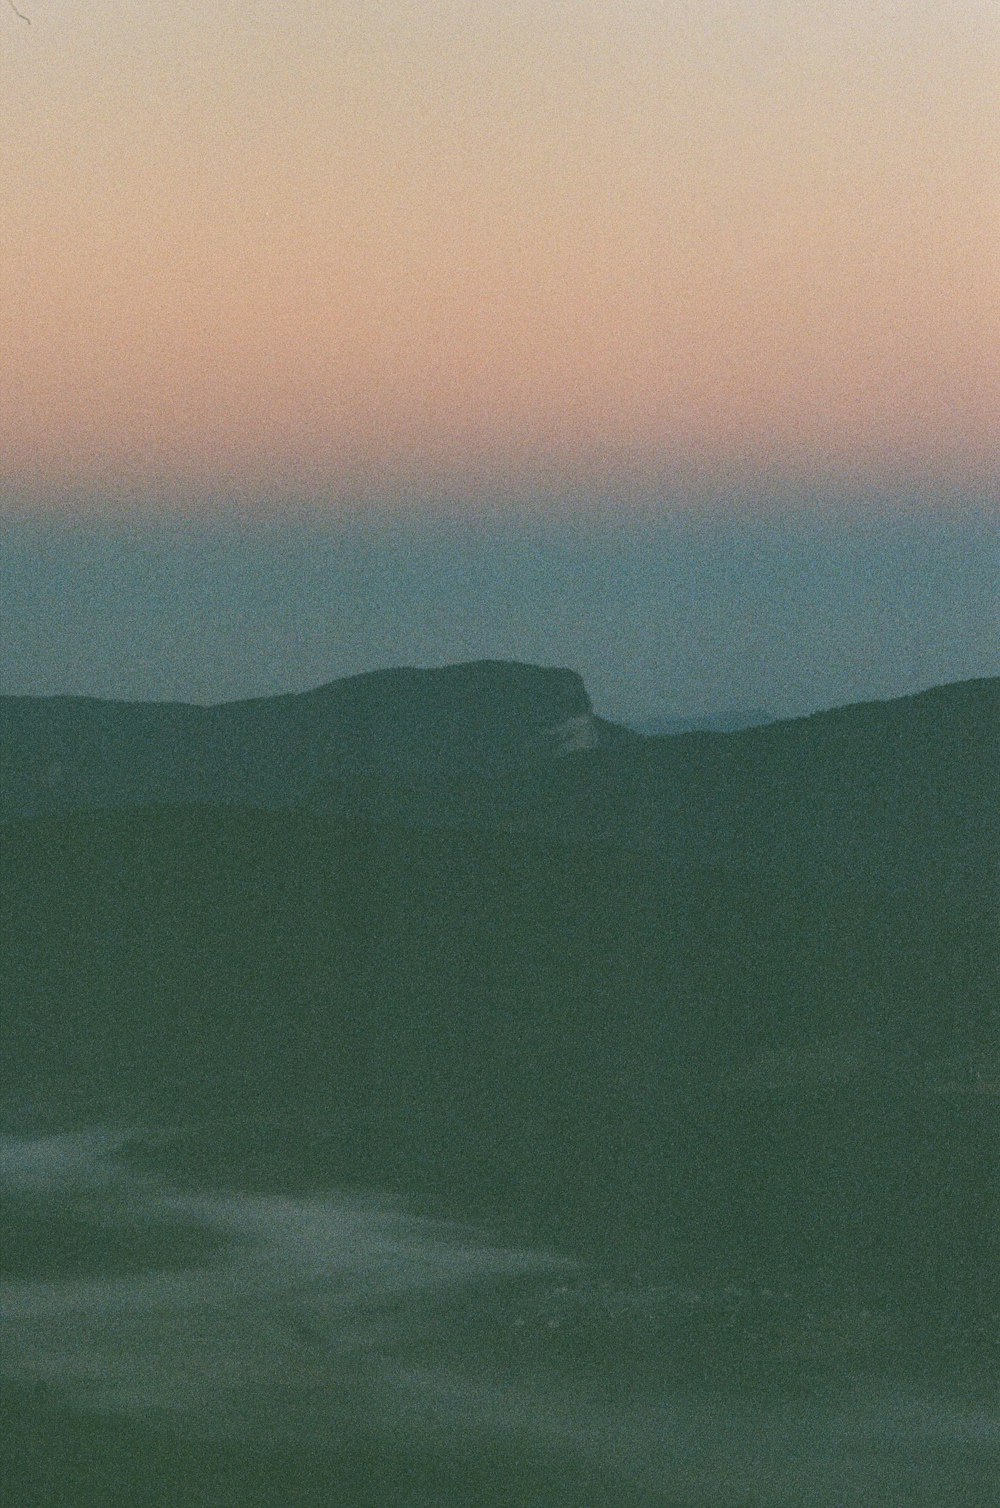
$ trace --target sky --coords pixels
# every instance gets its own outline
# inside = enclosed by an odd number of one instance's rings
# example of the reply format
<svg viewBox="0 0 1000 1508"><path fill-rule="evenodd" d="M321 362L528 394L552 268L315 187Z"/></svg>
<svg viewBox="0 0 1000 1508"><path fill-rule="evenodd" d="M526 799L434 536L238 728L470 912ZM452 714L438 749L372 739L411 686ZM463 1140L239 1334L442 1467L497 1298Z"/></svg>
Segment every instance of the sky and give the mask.
<svg viewBox="0 0 1000 1508"><path fill-rule="evenodd" d="M764 699L802 707L996 669L1000 507L1000 7L985 0L323 0L283 4L23 0L0 16L0 493L6 618L0 682L6 689L216 697L396 662L436 663L474 651L576 663L604 697L689 711Z"/></svg>
<svg viewBox="0 0 1000 1508"><path fill-rule="evenodd" d="M21 520L0 530L0 590L5 601L0 687L7 692L211 701L300 690L373 668L504 658L578 669L599 713L625 719L660 712L687 716L753 707L791 716L829 705L901 695L953 680L1000 673L997 592L1000 569L995 521L982 514L939 516L866 511L851 519L832 514L762 515L750 507L740 516L525 519L505 512L459 523L448 513L321 520L305 516L210 520Z"/></svg>

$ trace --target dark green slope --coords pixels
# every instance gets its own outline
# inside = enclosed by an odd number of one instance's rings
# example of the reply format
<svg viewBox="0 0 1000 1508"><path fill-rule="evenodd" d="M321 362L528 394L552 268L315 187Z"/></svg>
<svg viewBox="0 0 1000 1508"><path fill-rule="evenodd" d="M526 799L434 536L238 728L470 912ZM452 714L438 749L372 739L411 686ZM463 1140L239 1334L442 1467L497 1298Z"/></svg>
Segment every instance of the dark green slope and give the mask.
<svg viewBox="0 0 1000 1508"><path fill-rule="evenodd" d="M306 806L341 818L533 831L558 839L604 841L656 847L679 863L797 862L797 854L821 848L835 865L865 864L874 849L917 871L925 863L984 861L1000 848L996 771L1000 766L1000 680L969 681L888 702L863 704L740 732L645 739L593 717L583 683L571 672L484 661L437 671L387 671L336 682L315 692L212 707L0 698L0 808L8 817L57 815L87 806L118 807L155 803L282 808ZM573 753L581 729L598 746Z"/></svg>
<svg viewBox="0 0 1000 1508"><path fill-rule="evenodd" d="M552 760L566 720L590 716L590 703L580 678L570 671L488 661L431 670L391 670L343 679L311 692L203 707L178 704L144 704L68 698L0 698L0 808L9 817L54 814L82 806L121 806L155 802L277 807L305 804L372 815L388 809L401 817L439 821L486 814Z"/></svg>
<svg viewBox="0 0 1000 1508"><path fill-rule="evenodd" d="M909 868L944 859L961 864L972 853L984 861L1000 851L1000 679L961 682L889 702L861 704L727 735L696 734L639 741L626 748L573 756L547 772L547 789L534 814L554 831L653 845L675 853L680 860L745 858L791 861L820 844L835 865L864 864L878 852Z"/></svg>
<svg viewBox="0 0 1000 1508"><path fill-rule="evenodd" d="M679 866L675 857L532 837L341 823L315 814L156 809L11 826L3 844L4 1103L23 1117L29 1103L77 1120L108 1116L216 1125L214 1157L235 1169L263 1156L262 1127L292 1126L275 1178L386 1184L616 1263L755 1274L764 1281L885 1287L910 1298L977 1308L997 1300L997 893L994 867L974 854L908 870L873 842L864 863L835 867L808 845L771 863Z"/></svg>
<svg viewBox="0 0 1000 1508"><path fill-rule="evenodd" d="M0 1086L9 1115L212 1122L217 1163L260 1159L288 1123L287 1159L274 1176L382 1183L611 1260L784 1274L788 1281L894 1285L924 1302L996 1303L1000 1050L997 857L998 681L979 681L737 733L640 741L603 727L601 748L554 758L552 728L590 714L582 684L571 674L491 664L357 678L308 695L210 709L46 702L6 705L5 779L13 808L49 814L7 825L0 864L4 1057Z"/></svg>

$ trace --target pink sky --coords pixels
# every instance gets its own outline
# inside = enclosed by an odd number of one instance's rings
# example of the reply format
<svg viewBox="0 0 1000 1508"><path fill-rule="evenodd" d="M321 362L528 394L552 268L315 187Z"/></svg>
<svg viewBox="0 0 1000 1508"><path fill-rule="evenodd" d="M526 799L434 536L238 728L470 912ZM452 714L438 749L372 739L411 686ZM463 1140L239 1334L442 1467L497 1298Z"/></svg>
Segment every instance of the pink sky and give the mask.
<svg viewBox="0 0 1000 1508"><path fill-rule="evenodd" d="M0 243L0 487L44 507L77 488L193 497L223 487L255 494L277 487L331 503L368 488L568 488L622 475L783 476L995 493L1000 475L1000 105L1000 11L992 1L815 4L815 0L561 0L306 1L290 6L34 0L31 26L0 15L3 81Z"/></svg>

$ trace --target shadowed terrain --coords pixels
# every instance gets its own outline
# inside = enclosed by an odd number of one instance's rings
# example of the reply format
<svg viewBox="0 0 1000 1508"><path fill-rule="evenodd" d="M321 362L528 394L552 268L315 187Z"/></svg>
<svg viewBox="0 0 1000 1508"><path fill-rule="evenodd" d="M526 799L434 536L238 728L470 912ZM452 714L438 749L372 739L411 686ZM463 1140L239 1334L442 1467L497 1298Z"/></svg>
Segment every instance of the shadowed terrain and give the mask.
<svg viewBox="0 0 1000 1508"><path fill-rule="evenodd" d="M997 682L975 682L744 732L631 741L598 728L598 745L553 752L550 728L590 714L575 678L516 672L502 711L477 721L475 696L507 673L496 665L457 681L415 681L420 736L396 728L401 685L365 717L380 733L350 777L293 801L284 756L271 752L271 804L140 802L114 785L64 705L61 754L93 797L7 823L2 854L4 1054L0 1092L8 1134L5 1281L22 1360L4 1369L19 1458L34 1461L51 1431L101 1480L101 1459L179 1459L161 1432L179 1376L243 1377L223 1413L228 1441L245 1435L257 1387L287 1389L261 1481L311 1502L286 1440L324 1440L321 1477L362 1502L581 1502L684 1504L938 1502L945 1478L972 1504L993 1471L997 1435L988 1386L1000 1303L998 1217ZM355 1307L343 1333L384 1336L304 1380L336 1291ZM174 768L165 726L201 711L161 709L129 726L168 789ZM28 770L54 725L47 705L23 710L9 769L23 794ZM205 1501L241 1500L239 1444L224 1483L184 1424L193 1476L216 1482ZM158 1327L187 1294L204 1315L193 1350L165 1349ZM258 1346L227 1308L248 1283L283 1338ZM820 1411L778 1470L793 1397ZM839 1429L861 1430L853 1468L820 1462ZM406 1279L401 1300L388 1271L441 1271L441 1303ZM390 787L387 747L413 776L399 802L371 795ZM870 1445L893 1407L910 1444ZM932 1414L975 1420L932 1448ZM333 1397L342 1422L338 1457L319 1422ZM392 1251L369 1288L358 1253ZM387 1448L380 1417L409 1419ZM755 1459L738 1434L773 1442Z"/></svg>

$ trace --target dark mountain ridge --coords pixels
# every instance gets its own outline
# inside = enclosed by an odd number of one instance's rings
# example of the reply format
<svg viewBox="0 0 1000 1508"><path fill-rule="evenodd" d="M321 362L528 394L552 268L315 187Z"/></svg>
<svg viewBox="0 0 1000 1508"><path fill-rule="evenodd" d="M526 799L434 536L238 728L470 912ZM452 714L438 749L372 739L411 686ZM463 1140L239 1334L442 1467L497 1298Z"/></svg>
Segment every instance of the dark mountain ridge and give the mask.
<svg viewBox="0 0 1000 1508"><path fill-rule="evenodd" d="M555 835L668 846L680 857L721 858L781 850L790 830L812 829L815 841L848 850L869 844L872 826L888 841L955 855L997 843L997 803L988 799L1000 754L1000 679L962 682L891 701L861 704L740 731L646 738L596 717L582 680L572 671L485 660L436 670L393 669L340 680L313 691L202 707L185 704L108 702L70 698L0 698L0 810L7 818L52 816L77 807L191 803L269 808L308 807L350 818L543 830Z"/></svg>
<svg viewBox="0 0 1000 1508"><path fill-rule="evenodd" d="M875 847L888 847L912 864L1000 852L1000 808L997 773L1000 768L1000 678L956 683L891 701L858 704L728 734L695 734L640 740L620 749L603 748L550 769L544 801L535 813L556 831L668 848L681 858L778 858L811 844L843 862L862 862Z"/></svg>
<svg viewBox="0 0 1000 1508"><path fill-rule="evenodd" d="M391 805L429 819L461 813L465 786L482 789L523 778L569 743L596 736L591 705L581 679L571 671L489 661L430 670L394 669L341 679L312 691L205 706L175 703L133 703L71 698L0 698L1 807L7 815L41 815L84 805L110 806L168 802L284 807L298 805L376 807L388 796Z"/></svg>
<svg viewBox="0 0 1000 1508"><path fill-rule="evenodd" d="M262 1157L260 1128L295 1117L303 1128L281 1174L389 1187L606 1261L836 1287L889 1288L909 1301L985 1312L998 1301L997 1150L1000 1071L997 830L1000 681L974 681L730 734L621 739L594 719L581 681L570 673L488 663L439 672L384 672L297 696L210 708L7 700L4 754L8 811L0 868L4 1053L0 1100L15 1120L37 1103L57 1122L161 1120L210 1126L193 1156L242 1168Z"/></svg>
<svg viewBox="0 0 1000 1508"><path fill-rule="evenodd" d="M667 712L656 713L637 718L627 717L623 719L625 725L647 736L672 736L692 732L734 732L756 726L766 725L779 719L769 710L761 708L733 708L718 713L683 717Z"/></svg>

